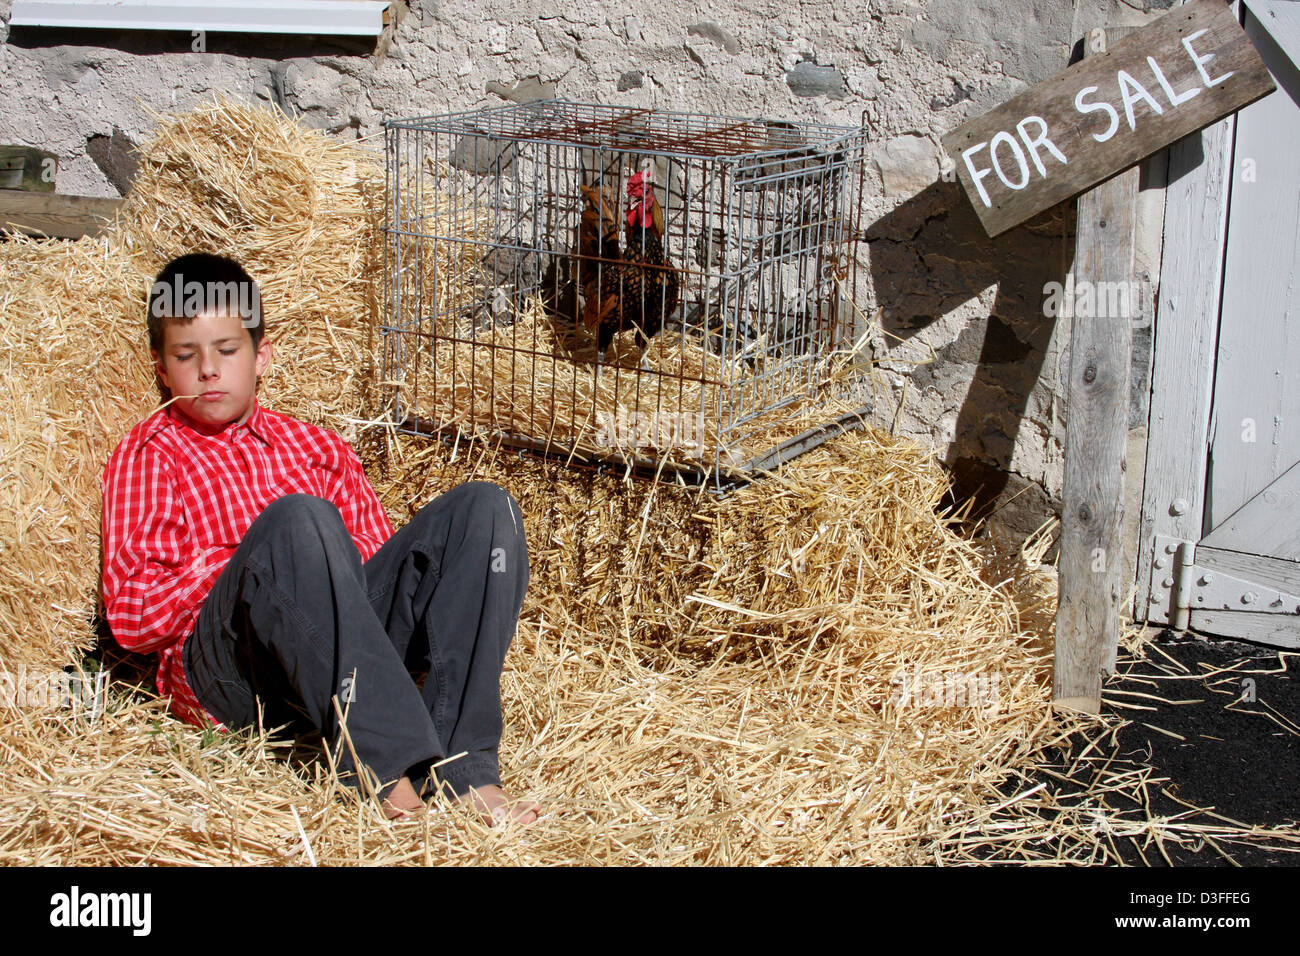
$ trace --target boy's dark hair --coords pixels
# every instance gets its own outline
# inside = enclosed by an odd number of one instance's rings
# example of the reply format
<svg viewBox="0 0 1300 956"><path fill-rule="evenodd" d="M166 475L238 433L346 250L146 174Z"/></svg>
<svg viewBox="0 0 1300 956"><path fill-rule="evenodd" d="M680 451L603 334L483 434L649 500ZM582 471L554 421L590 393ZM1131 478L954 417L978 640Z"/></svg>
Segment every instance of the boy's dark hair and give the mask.
<svg viewBox="0 0 1300 956"><path fill-rule="evenodd" d="M226 257L203 253L180 256L168 263L156 277L150 291L147 312L147 323L150 347L155 352L161 353L163 345L163 330L166 320L188 322L202 312L209 310L226 310L240 316L242 325L249 330L254 348L258 347L265 332L258 286L238 262Z"/></svg>

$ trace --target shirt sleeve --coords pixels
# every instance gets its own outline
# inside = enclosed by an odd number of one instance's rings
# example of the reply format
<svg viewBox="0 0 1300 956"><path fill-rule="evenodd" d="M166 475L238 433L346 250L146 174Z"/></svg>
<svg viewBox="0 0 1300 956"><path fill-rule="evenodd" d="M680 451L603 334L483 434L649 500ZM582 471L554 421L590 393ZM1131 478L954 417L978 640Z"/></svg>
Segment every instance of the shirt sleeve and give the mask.
<svg viewBox="0 0 1300 956"><path fill-rule="evenodd" d="M102 593L107 621L116 641L127 650L145 653L161 650L190 632L202 602L234 550L220 545L199 550L193 541L173 477L152 448L123 445L112 455L104 475L102 525L103 557Z"/></svg>
<svg viewBox="0 0 1300 956"><path fill-rule="evenodd" d="M357 546L363 561L368 560L393 535L393 529L385 511L367 477L356 452L339 438L342 449L342 467L333 502L338 508L348 530Z"/></svg>

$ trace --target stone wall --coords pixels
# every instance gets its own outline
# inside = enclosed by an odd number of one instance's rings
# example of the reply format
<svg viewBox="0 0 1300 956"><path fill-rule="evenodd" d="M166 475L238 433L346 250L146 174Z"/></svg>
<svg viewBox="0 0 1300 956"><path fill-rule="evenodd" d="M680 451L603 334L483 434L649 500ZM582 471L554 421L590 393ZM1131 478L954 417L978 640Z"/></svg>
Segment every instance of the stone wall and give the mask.
<svg viewBox="0 0 1300 956"><path fill-rule="evenodd" d="M870 399L881 424L934 444L966 493L979 492L995 523L1022 537L1060 506L1064 417L1060 383L1068 329L1043 315L1043 287L1070 270L1072 215L1062 207L992 241L985 236L959 186L942 176L939 135L1067 66L1075 40L1098 23L1139 23L1170 3L1091 0L722 0L708 5L578 0L491 0L394 4L391 26L377 44L312 37L205 36L201 53L189 34L9 29L9 0L0 0L0 141L46 148L60 154L59 192L116 196L131 180L131 145L149 133L155 113L189 107L217 90L238 98L278 105L307 124L351 140L374 137L385 117L427 114L555 95L577 100L869 126L875 144L863 221L869 223L860 263L863 312L881 317L872 345L879 367Z"/></svg>

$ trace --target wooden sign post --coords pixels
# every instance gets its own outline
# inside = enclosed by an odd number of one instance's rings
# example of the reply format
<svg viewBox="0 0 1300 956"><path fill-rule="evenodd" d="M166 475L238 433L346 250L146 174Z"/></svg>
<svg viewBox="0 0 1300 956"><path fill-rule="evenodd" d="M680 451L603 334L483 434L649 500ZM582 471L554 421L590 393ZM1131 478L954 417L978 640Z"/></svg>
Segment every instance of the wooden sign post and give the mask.
<svg viewBox="0 0 1300 956"><path fill-rule="evenodd" d="M1120 625L1122 530L1126 467L1127 417L1132 341L1130 315L1117 315L1102 320L1075 312L1072 319L1067 391L1068 421L1065 452L1053 688L1055 705L1092 713L1099 713L1103 675L1114 671ZM1073 273L1075 288L1133 288L1136 246L1136 204L1141 171L1134 166L1079 196ZM1087 37L1088 55L1099 55L1107 46L1107 31L1095 30Z"/></svg>
<svg viewBox="0 0 1300 956"><path fill-rule="evenodd" d="M1276 87L1270 74L1224 0L1193 0L1113 44L1106 52L1092 56L943 137L943 145L956 164L956 172L988 234L992 237L1136 164L1139 160L1268 94Z"/></svg>

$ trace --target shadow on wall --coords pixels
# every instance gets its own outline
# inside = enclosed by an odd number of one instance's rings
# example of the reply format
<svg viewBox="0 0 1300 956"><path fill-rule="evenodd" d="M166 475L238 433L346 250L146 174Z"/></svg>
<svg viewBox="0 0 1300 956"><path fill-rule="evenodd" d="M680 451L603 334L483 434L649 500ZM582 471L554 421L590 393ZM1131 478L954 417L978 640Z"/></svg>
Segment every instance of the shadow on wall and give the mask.
<svg viewBox="0 0 1300 956"><path fill-rule="evenodd" d="M969 515L971 525L983 519L1022 540L1060 506L1040 484L1010 472L1011 456L1024 427L1037 428L1043 436L1035 443L1044 449L1051 444L1055 404L1062 400L1043 391L1032 410L1029 402L1042 373L1056 319L1043 314L1046 283L1063 282L1073 257L1074 203L1062 204L995 238L988 237L958 183L936 181L866 229L874 290L889 348L904 342L990 286L996 286L996 297L989 314L972 320L953 341L936 350L935 360L912 370L909 394L934 396L946 410L944 396L967 392L957 414L954 436L943 459L954 480L949 507L974 499ZM1044 420L1026 424L1028 414Z"/></svg>

